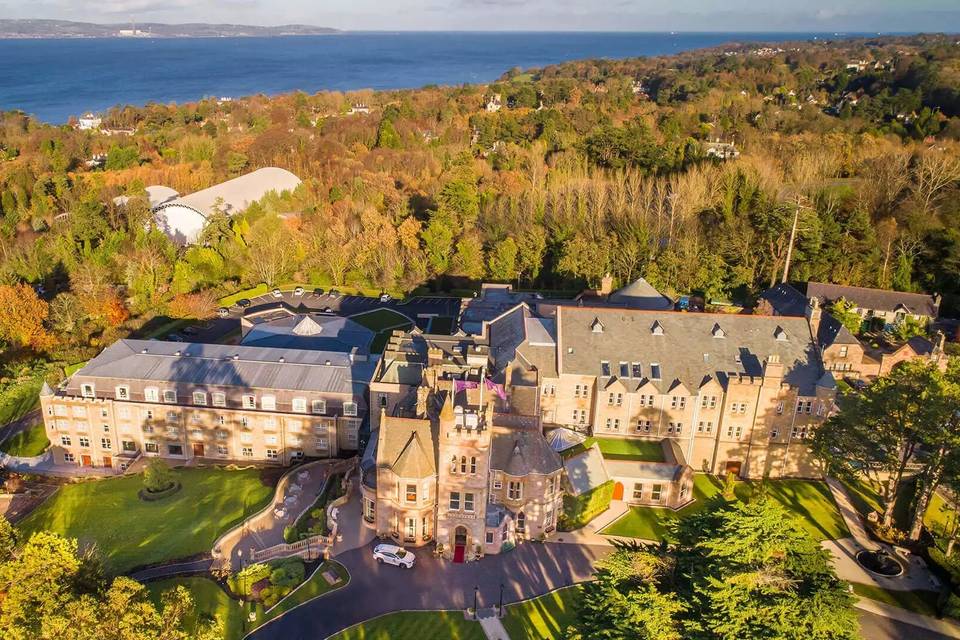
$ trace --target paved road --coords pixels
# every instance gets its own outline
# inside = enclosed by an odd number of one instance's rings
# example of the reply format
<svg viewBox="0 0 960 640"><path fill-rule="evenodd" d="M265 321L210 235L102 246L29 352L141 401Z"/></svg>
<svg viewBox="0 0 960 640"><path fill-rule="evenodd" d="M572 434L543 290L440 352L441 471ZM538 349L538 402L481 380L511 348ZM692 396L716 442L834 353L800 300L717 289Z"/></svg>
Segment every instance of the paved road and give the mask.
<svg viewBox="0 0 960 640"><path fill-rule="evenodd" d="M861 626L861 637L866 640L950 640L950 636L939 634L929 630L920 628L860 610L859 615Z"/></svg>
<svg viewBox="0 0 960 640"><path fill-rule="evenodd" d="M383 303L377 298L350 295L333 297L328 294L316 295L309 292L301 296L295 296L289 292L284 292L281 298L276 298L271 294L266 294L249 299L252 305L247 308L247 312L261 311L276 307L283 303L295 310L318 311L328 308L334 313L345 316L385 308L400 312L415 321L420 317L441 316L458 317L461 303L460 298L444 297L416 297L404 302L400 302L393 300ZM239 317L241 310L235 306L230 309L232 317Z"/></svg>
<svg viewBox="0 0 960 640"><path fill-rule="evenodd" d="M210 571L213 561L209 556L198 560L155 566L133 572L130 577L140 582L145 582L188 573L206 573Z"/></svg>
<svg viewBox="0 0 960 640"><path fill-rule="evenodd" d="M378 565L372 560L371 545L350 551L335 557L350 571L351 579L347 586L293 610L252 633L249 637L258 640L316 640L324 638L354 624L388 612L406 609L462 609L473 605L474 586L479 586L479 606L483 608L497 605L501 581L504 586L504 602L509 603L539 595L560 587L580 582L590 577L594 562L611 551L611 547L590 547L575 545L526 543L511 552L485 557L482 561L458 565L435 559L428 550L417 550L417 566L410 571L387 565Z"/></svg>
<svg viewBox="0 0 960 640"><path fill-rule="evenodd" d="M0 444L19 432L24 430L37 423L41 422L42 417L40 409L34 409L23 415L23 416L4 425L0 426Z"/></svg>

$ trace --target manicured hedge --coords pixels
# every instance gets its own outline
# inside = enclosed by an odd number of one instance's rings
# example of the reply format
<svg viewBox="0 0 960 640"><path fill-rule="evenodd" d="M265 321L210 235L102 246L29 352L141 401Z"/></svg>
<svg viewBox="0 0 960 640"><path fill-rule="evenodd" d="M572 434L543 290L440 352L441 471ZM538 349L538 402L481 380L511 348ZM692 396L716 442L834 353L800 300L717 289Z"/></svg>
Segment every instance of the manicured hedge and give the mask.
<svg viewBox="0 0 960 640"><path fill-rule="evenodd" d="M614 487L614 482L610 480L587 493L577 496L564 495L563 502L563 512L560 525L562 530L574 530L582 527L608 508L612 498Z"/></svg>

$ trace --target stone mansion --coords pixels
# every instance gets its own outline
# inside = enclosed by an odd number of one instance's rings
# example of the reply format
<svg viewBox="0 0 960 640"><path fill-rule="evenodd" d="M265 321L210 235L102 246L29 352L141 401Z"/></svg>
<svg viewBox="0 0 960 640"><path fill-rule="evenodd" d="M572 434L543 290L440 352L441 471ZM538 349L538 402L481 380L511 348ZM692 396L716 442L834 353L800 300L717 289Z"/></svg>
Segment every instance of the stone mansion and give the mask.
<svg viewBox="0 0 960 640"><path fill-rule="evenodd" d="M238 346L120 339L54 390L45 386L40 399L55 462L122 471L143 457L159 456L183 464L193 461L288 464L302 458L343 456L359 450L364 522L381 536L413 547L435 542L445 558L461 561L511 548L519 540L549 536L559 525L564 495L590 489L572 470L579 467L617 484L616 499L675 508L692 500L692 471L746 477L816 477L822 474L806 443L813 429L833 412L836 387L832 373L824 369L816 336L807 317L688 313L667 309L658 293L645 305L646 284L629 288L637 295L558 302L536 298L480 300L472 312L468 332L434 336L417 329L393 332L381 355L370 354L353 327L326 314L287 314L260 322L251 340ZM662 446L668 463L618 462L605 471L598 452L578 467L569 464L555 434L647 440Z"/></svg>

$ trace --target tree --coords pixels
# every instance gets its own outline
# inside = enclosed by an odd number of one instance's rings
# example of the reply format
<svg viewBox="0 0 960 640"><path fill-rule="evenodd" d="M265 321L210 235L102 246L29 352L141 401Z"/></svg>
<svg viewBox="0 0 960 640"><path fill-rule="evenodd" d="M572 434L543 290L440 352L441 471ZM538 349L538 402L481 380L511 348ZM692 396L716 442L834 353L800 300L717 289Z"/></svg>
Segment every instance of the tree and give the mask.
<svg viewBox="0 0 960 640"><path fill-rule="evenodd" d="M167 464L158 458L151 458L147 464L144 472L143 483L144 487L148 492L155 493L161 492L171 487L174 482L173 473Z"/></svg>
<svg viewBox="0 0 960 640"><path fill-rule="evenodd" d="M518 275L517 262L518 248L516 243L512 237L507 237L494 245L488 255L488 262L489 274L494 280L505 281L514 280Z"/></svg>
<svg viewBox="0 0 960 640"><path fill-rule="evenodd" d="M0 285L0 339L7 341L17 348L28 348L38 351L45 351L53 346L55 339L47 330L44 325L49 313L48 303L40 298L32 287L24 283L14 285Z"/></svg>
<svg viewBox="0 0 960 640"><path fill-rule="evenodd" d="M846 328L851 334L856 335L860 334L861 326L863 321L860 315L853 311L855 304L842 297L840 297L827 308L828 312Z"/></svg>

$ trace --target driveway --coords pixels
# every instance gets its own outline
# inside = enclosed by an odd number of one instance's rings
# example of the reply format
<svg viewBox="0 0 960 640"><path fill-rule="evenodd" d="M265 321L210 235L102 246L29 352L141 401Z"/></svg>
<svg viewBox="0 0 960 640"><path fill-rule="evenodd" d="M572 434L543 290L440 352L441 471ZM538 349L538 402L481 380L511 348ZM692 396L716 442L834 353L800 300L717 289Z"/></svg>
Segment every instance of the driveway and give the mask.
<svg viewBox="0 0 960 640"><path fill-rule="evenodd" d="M372 544L339 555L335 558L349 570L351 578L347 586L292 610L249 635L256 640L319 640L353 625L385 613L401 610L462 609L473 606L475 585L479 587L479 608L491 607L498 603L501 582L504 586L504 603L510 603L540 595L560 587L581 582L590 578L595 561L609 553L612 548L560 544L527 542L507 553L487 556L480 561L458 565L434 558L428 549L415 550L418 564L411 570L376 564L372 557Z"/></svg>

